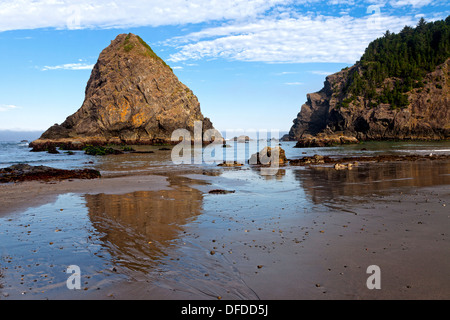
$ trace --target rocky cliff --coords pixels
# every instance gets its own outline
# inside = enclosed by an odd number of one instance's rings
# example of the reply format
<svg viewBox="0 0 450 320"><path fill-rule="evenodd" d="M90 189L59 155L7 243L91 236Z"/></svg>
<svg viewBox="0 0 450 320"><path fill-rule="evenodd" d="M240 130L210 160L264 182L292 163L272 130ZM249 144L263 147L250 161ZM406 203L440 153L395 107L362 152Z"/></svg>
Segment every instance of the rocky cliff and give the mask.
<svg viewBox="0 0 450 320"><path fill-rule="evenodd" d="M384 37L376 40L369 45L360 61L350 68L346 68L326 78L323 89L318 92L307 95L307 101L302 107L288 135L283 139L306 141L311 141L312 137L323 138L332 136L354 138L361 140L437 140L450 138L450 17L443 21L427 23L422 19L416 28L405 27L399 34L386 33Z"/></svg>
<svg viewBox="0 0 450 320"><path fill-rule="evenodd" d="M356 65L327 77L322 90L307 95L307 102L302 106L301 111L296 118L287 138L291 140L299 140L309 136L341 134L363 140L387 140L392 139L433 140L450 139L450 58L443 64L438 66L436 70L426 75L423 81L424 86L407 92L408 105L404 108L392 108L389 103L368 104L362 96L358 96L349 101L349 94L344 94L344 89L351 74L356 72L361 73L361 65ZM395 79L385 79L387 85ZM381 91L382 87L376 90Z"/></svg>
<svg viewBox="0 0 450 320"><path fill-rule="evenodd" d="M36 149L51 144L70 146L93 144L98 145L110 143L141 144L150 144L170 141L171 135L174 130L183 128L193 132L195 121L202 121L204 130L213 128L211 121L202 115L198 99L189 88L179 81L169 66L138 36L130 33L118 35L107 48L102 51L93 69L85 91L85 99L80 109L74 114L70 116L60 125L56 124L43 133L39 139L30 144Z"/></svg>

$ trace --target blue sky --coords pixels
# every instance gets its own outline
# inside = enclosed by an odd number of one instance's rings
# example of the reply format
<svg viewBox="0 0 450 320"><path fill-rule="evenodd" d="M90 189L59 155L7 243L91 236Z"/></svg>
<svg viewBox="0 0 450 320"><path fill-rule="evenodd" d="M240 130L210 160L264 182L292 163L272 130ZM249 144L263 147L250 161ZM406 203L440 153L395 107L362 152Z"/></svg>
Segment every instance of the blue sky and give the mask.
<svg viewBox="0 0 450 320"><path fill-rule="evenodd" d="M288 131L306 98L306 94L320 90L327 74L331 74L355 63L363 53L367 45L386 31L398 32L406 25L414 26L422 16L428 21L444 19L450 14L450 5L447 0L368 0L364 1L344 0L229 0L225 1L185 0L126 0L102 0L98 1L80 0L0 0L0 130L44 130L55 123L60 123L82 105L86 83L99 54L118 34L131 32L140 35L173 69L178 78L192 89L200 101L203 114L211 119L218 130L258 129Z"/></svg>

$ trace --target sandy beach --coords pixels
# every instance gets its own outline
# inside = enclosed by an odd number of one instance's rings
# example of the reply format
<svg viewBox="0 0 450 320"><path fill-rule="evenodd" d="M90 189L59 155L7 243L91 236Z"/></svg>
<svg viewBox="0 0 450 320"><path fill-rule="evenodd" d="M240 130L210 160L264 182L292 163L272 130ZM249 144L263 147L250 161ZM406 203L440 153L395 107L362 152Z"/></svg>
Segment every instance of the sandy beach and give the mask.
<svg viewBox="0 0 450 320"><path fill-rule="evenodd" d="M416 161L400 163L364 164L352 170L338 171L329 166L315 166L303 168L286 167L276 176L263 178L255 168L233 168L171 172L167 174L108 177L95 180L79 180L47 183L27 182L0 186L2 249L0 299L273 299L448 299L450 295L450 259L449 162ZM67 290L65 269L70 264L81 265L83 290ZM377 265L381 271L381 289L369 290L366 284L368 278L367 267ZM213 189L234 190L232 194L208 194Z"/></svg>

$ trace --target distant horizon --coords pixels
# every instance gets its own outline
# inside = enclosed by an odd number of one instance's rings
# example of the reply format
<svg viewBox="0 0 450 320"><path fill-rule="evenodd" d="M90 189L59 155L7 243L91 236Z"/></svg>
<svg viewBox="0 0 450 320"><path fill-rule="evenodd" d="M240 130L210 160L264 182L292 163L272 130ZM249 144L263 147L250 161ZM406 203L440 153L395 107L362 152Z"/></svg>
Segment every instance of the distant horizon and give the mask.
<svg viewBox="0 0 450 320"><path fill-rule="evenodd" d="M0 130L0 141L5 142L9 142L9 141L13 142L25 140L29 141L33 141L37 139L41 136L44 131L37 131L35 130L29 131L15 130L17 131L11 130Z"/></svg>
<svg viewBox="0 0 450 320"><path fill-rule="evenodd" d="M30 142L35 140L39 138L46 130L31 130L27 131L21 130L0 130L0 142L17 142L22 140L26 140ZM223 130L219 130L225 137L225 139L228 140L244 135L248 136L252 139L258 139L258 133L260 133L259 139L263 139L265 137L271 137L270 134L271 129L261 129L256 131L254 130L229 130L231 131ZM283 131L279 130L279 138L282 138L284 135L289 133L289 131ZM230 133L228 134L225 136L225 133Z"/></svg>

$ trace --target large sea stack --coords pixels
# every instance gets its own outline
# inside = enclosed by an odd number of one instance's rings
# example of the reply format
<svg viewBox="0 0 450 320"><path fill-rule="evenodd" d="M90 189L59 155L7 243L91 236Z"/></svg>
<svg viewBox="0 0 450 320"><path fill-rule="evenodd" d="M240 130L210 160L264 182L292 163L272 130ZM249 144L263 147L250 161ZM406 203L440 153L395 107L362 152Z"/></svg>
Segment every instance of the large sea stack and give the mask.
<svg viewBox="0 0 450 320"><path fill-rule="evenodd" d="M316 93L308 94L307 101L302 107L289 133L284 139L299 141L297 146L302 147L332 143L340 140L345 142L372 140L441 140L450 138L450 17L443 21L427 23L422 19L416 28L406 27L398 34L387 32L383 37L372 42L361 59L355 65L327 77L323 89Z"/></svg>
<svg viewBox="0 0 450 320"><path fill-rule="evenodd" d="M70 116L60 125L56 124L48 129L38 140L32 142L30 146L36 151L44 150L50 145L76 149L88 145L121 144L144 144L169 143L173 131L177 129L187 129L193 133L195 121L201 121L203 125L203 130L213 129L212 123L202 115L198 99L188 87L179 81L169 66L138 36L130 33L118 35L107 48L102 51L93 69L85 91L85 99L80 109L74 114Z"/></svg>

